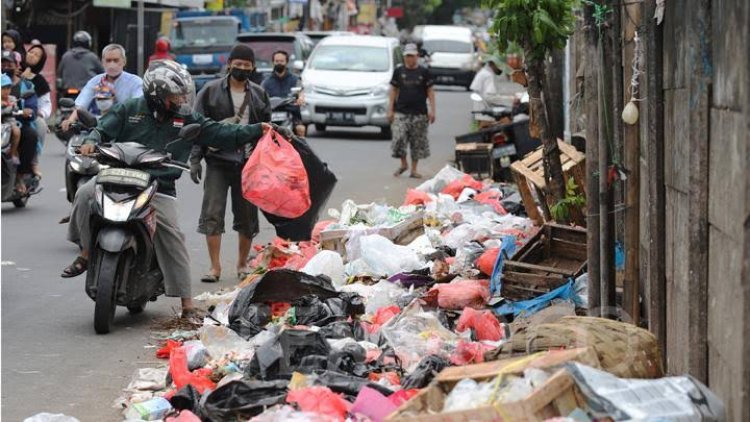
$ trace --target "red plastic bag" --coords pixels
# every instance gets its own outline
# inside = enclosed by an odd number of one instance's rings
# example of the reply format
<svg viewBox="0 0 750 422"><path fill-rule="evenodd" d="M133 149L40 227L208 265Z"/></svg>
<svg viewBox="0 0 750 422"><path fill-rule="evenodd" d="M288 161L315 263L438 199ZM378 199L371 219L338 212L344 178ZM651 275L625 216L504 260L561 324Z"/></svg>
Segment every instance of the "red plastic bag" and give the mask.
<svg viewBox="0 0 750 422"><path fill-rule="evenodd" d="M489 280L478 280L467 279L463 280L459 280L446 284L439 284L434 286L428 293L427 300L434 303L435 299L440 308L452 310L460 310L466 307L471 307L477 309L482 309L490 297L489 284Z"/></svg>
<svg viewBox="0 0 750 422"><path fill-rule="evenodd" d="M468 329L473 329L475 334L476 339L480 341L484 340L497 341L503 338L503 329L501 324L493 314L488 310L478 311L472 308L468 307L463 310L461 317L457 320L456 331L462 332Z"/></svg>
<svg viewBox="0 0 750 422"><path fill-rule="evenodd" d="M415 189L408 189L405 200L403 205L423 205L429 203L433 200L427 192L420 191Z"/></svg>
<svg viewBox="0 0 750 422"><path fill-rule="evenodd" d="M182 346L182 343L183 342L169 339L162 348L158 349L156 353L156 357L162 359L168 359L170 356L172 351Z"/></svg>
<svg viewBox="0 0 750 422"><path fill-rule="evenodd" d="M489 248L479 257L475 263L476 268L477 268L484 274L491 277L500 248Z"/></svg>
<svg viewBox="0 0 750 422"><path fill-rule="evenodd" d="M177 390L179 390L189 384L193 386L201 394L208 390L214 390L217 385L208 378L211 373L211 369L201 369L191 372L188 369L188 361L186 347L179 347L172 350L169 360L169 371Z"/></svg>
<svg viewBox="0 0 750 422"><path fill-rule="evenodd" d="M311 237L312 242L320 243L321 237L321 232L323 231L330 225L338 221L332 220L323 220L316 223L313 229Z"/></svg>
<svg viewBox="0 0 750 422"><path fill-rule="evenodd" d="M367 326L367 331L372 334L378 332L381 326L387 322L392 318L400 313L400 308L396 305L390 305L390 306L379 308L376 312L372 319L372 324Z"/></svg>
<svg viewBox="0 0 750 422"><path fill-rule="evenodd" d="M492 206L496 213L506 216L507 212L501 204L502 194L500 191L493 189L478 193L473 199L481 204Z"/></svg>
<svg viewBox="0 0 750 422"><path fill-rule="evenodd" d="M450 357L450 362L457 366L461 366L474 363L480 363L484 362L484 353L495 348L491 346L486 346L478 342L466 342L462 340L459 340L456 350Z"/></svg>
<svg viewBox="0 0 750 422"><path fill-rule="evenodd" d="M458 199L462 191L466 188L470 188L478 191L482 190L483 186L482 182L476 180L469 175L464 175L461 179L455 180L447 185L442 192L444 194L452 195L454 199Z"/></svg>
<svg viewBox="0 0 750 422"><path fill-rule="evenodd" d="M308 176L300 156L290 142L271 130L266 133L259 141L250 157L242 170L242 189L243 197L265 212L278 216L288 218L298 218L307 212L311 205L311 200Z"/></svg>
<svg viewBox="0 0 750 422"><path fill-rule="evenodd" d="M334 393L327 387L308 387L290 391L286 398L287 403L296 403L298 408L303 411L318 413L335 417L343 421L352 405L352 404L345 400L341 395Z"/></svg>

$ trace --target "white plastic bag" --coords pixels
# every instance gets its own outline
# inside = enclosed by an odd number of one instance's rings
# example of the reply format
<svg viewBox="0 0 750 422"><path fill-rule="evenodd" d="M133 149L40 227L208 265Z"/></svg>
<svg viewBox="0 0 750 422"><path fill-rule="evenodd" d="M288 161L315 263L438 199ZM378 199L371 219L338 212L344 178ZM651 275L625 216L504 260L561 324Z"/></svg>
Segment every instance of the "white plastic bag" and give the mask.
<svg viewBox="0 0 750 422"><path fill-rule="evenodd" d="M239 359L250 359L254 353L254 349L252 344L241 337L234 331L225 326L205 325L199 329L200 335L200 340L206 348L212 359L220 359L227 354L232 353L237 355Z"/></svg>
<svg viewBox="0 0 750 422"><path fill-rule="evenodd" d="M73 417L62 414L39 413L35 415L24 419L24 422L80 422L78 419Z"/></svg>
<svg viewBox="0 0 750 422"><path fill-rule="evenodd" d="M419 185L416 189L422 191L435 194L440 192L450 183L463 177L466 174L449 165L446 165L432 178Z"/></svg>
<svg viewBox="0 0 750 422"><path fill-rule="evenodd" d="M166 381L168 368L140 368L136 370L130 382L125 391L129 392L146 391L158 391L166 388Z"/></svg>
<svg viewBox="0 0 750 422"><path fill-rule="evenodd" d="M406 272L416 270L422 268L425 264L414 251L405 246L396 245L386 238L379 235L369 235L360 238L360 254L364 260L377 274L388 277L401 272Z"/></svg>
<svg viewBox="0 0 750 422"><path fill-rule="evenodd" d="M313 257L300 271L315 276L322 274L328 276L332 281L335 287L339 288L344 285L346 281L346 277L344 273L344 265L342 257L336 252L328 250L322 250Z"/></svg>
<svg viewBox="0 0 750 422"><path fill-rule="evenodd" d="M396 299L406 293L408 291L396 283L391 282L387 280L382 280L374 285L367 296L363 296L366 300L366 314L373 314L380 308L394 304Z"/></svg>

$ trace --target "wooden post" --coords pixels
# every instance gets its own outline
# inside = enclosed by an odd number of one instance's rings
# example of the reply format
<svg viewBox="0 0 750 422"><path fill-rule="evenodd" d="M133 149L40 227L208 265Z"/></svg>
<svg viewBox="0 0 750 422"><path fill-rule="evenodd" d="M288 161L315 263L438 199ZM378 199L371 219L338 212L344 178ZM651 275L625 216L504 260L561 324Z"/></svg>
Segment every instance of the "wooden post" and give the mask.
<svg viewBox="0 0 750 422"><path fill-rule="evenodd" d="M643 145L647 145L648 177L648 214L647 231L649 238L649 266L646 272L649 293L648 314L650 331L655 334L658 339L664 361L666 364L666 314L665 237L665 197L664 174L664 121L663 84L662 76L663 68L662 46L663 42L662 29L653 18L656 8L656 0L648 0L642 4L644 8L642 15L648 17L646 28L646 81L648 96L645 109L646 113L647 137Z"/></svg>
<svg viewBox="0 0 750 422"><path fill-rule="evenodd" d="M546 77L544 93L544 97L549 123L550 130L554 139L564 139L564 130L565 126L564 117L564 110L565 106L563 96L563 80L565 60L564 50L558 49L552 51L550 55L551 60L546 61Z"/></svg>
<svg viewBox="0 0 750 422"><path fill-rule="evenodd" d="M623 129L624 145L624 166L630 173L626 182L624 247L625 253L624 294L623 309L632 319L633 324L638 325L640 318L640 306L639 301L640 285L639 281L640 227L640 142L638 122L633 125L624 125ZM631 99L630 88L633 72L632 65L633 59L636 53L634 40L637 27L640 26L640 6L635 3L624 5L622 20L624 37L623 54L623 86L624 96L623 107ZM640 32L639 37L643 38L644 34ZM642 94L636 92L637 96Z"/></svg>
<svg viewBox="0 0 750 422"><path fill-rule="evenodd" d="M597 54L597 44L598 34L593 15L593 6L585 6L584 14L586 37L585 35L586 45L584 89L584 103L586 119L586 162L587 184L587 248L589 287L588 294L589 316L599 316L601 299L600 247L599 188L599 152L598 97L597 81L599 69L599 58Z"/></svg>

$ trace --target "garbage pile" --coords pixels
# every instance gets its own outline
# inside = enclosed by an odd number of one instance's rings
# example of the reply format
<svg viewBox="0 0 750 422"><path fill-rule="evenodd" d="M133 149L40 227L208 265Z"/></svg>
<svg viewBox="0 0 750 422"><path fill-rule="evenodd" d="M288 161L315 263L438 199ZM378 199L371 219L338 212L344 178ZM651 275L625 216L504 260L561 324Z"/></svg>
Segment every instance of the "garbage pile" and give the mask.
<svg viewBox="0 0 750 422"><path fill-rule="evenodd" d="M584 283L569 281L564 294L556 287L531 306L512 307L522 302L502 298L502 264L540 232L518 211L523 209L513 187L483 183L448 166L431 179L407 193L402 207L345 202L340 210L329 211L331 219L317 222L311 241L293 242L277 239L257 252L256 271L235 288L197 296L211 311L197 330L168 333L155 354L166 363L160 368L140 368L115 405L123 409L125 420L206 421L245 420L264 421L429 420L542 420L556 416L562 420L589 420L606 415L616 420L720 415L724 407L701 383L687 377L639 380L627 379L663 377L655 339L648 332L623 323L574 315L585 304ZM650 396L636 394L638 389L648 389Z"/></svg>

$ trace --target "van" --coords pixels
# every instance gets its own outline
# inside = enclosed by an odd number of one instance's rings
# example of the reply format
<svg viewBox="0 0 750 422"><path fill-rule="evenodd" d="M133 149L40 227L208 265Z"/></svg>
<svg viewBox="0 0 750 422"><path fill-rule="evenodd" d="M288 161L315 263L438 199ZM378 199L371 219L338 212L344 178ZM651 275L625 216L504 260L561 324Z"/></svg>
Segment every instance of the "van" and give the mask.
<svg viewBox="0 0 750 422"><path fill-rule="evenodd" d="M422 28L420 36L421 46L430 56L429 68L437 84L446 85L455 85L464 86L467 92L480 65L474 43L473 35L470 28L455 26L449 26L427 25Z"/></svg>

